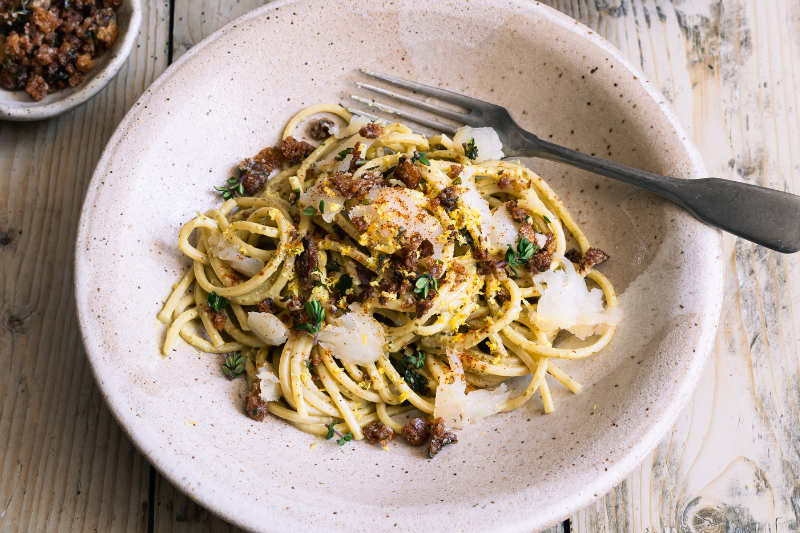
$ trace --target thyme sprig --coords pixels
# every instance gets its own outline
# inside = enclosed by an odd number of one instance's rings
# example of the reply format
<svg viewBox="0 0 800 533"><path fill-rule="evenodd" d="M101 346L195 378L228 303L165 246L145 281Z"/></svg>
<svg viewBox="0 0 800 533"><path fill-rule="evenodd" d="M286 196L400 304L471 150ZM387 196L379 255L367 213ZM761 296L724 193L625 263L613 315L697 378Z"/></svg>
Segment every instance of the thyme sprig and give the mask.
<svg viewBox="0 0 800 533"><path fill-rule="evenodd" d="M231 177L226 181L227 185L222 187L214 187L215 190L221 192L224 200L231 199L237 195L242 196L244 195L244 188L242 182L245 175L239 178Z"/></svg>
<svg viewBox="0 0 800 533"><path fill-rule="evenodd" d="M412 367L418 369L422 367L425 363L426 357L426 353L419 351L414 355L407 355L400 359L400 363L404 366L410 368Z"/></svg>
<svg viewBox="0 0 800 533"><path fill-rule="evenodd" d="M338 422L333 422L329 425L327 425L328 429L328 433L326 435L326 439L329 440L335 435L341 437L335 441L342 447L346 442L352 441L354 437L353 436L352 432L348 432L346 435L341 433L334 427Z"/></svg>
<svg viewBox="0 0 800 533"><path fill-rule="evenodd" d="M404 369L404 380L411 389L418 394L423 394L427 388L428 384L427 378L415 370L423 367L426 357L426 353L417 351L415 355L406 355L400 360L400 364Z"/></svg>
<svg viewBox="0 0 800 533"><path fill-rule="evenodd" d="M305 310L311 318L311 322L298 324L292 329L305 331L314 336L314 344L317 344L317 334L321 331L325 317L325 308L315 299L310 299L304 303Z"/></svg>
<svg viewBox="0 0 800 533"><path fill-rule="evenodd" d="M523 266L533 255L538 250L538 245L530 242L525 237L521 237L516 250L510 244L506 252L505 259L508 263L509 266L516 276L518 276L518 272L513 268L516 266Z"/></svg>
<svg viewBox="0 0 800 533"><path fill-rule="evenodd" d="M246 357L242 356L240 352L232 352L225 360L222 366L222 370L226 377L232 380L241 375L245 368Z"/></svg>
<svg viewBox="0 0 800 533"><path fill-rule="evenodd" d="M419 152L415 151L410 159L411 163L419 163L426 166L430 166L430 161L426 158L427 152ZM401 156L398 161L398 164L401 164L407 160L406 156Z"/></svg>
<svg viewBox="0 0 800 533"><path fill-rule="evenodd" d="M468 143L462 143L463 148L466 156L471 160L477 159L478 155L478 147L476 146L475 139L471 138Z"/></svg>

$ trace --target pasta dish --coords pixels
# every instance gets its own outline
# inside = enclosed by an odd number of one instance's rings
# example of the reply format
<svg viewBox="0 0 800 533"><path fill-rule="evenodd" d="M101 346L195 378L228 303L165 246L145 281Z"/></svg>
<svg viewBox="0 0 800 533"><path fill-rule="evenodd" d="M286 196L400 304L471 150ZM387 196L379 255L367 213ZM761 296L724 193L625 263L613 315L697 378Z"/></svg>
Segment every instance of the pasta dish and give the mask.
<svg viewBox="0 0 800 533"><path fill-rule="evenodd" d="M504 161L501 142L492 128L461 128L452 136L426 137L401 124L390 124L356 115L339 106L323 104L306 108L289 121L279 147L269 147L239 165L240 174L218 189L223 203L182 226L177 246L194 264L174 287L157 318L167 325L163 356L172 354L179 337L203 353L226 354L221 370L230 378L245 374L250 389L243 412L257 421L272 415L305 432L336 439L339 444L366 438L385 446L397 432L413 445L427 444L431 458L445 445L457 442L455 431L495 413L517 409L539 393L545 414L555 410L550 386L562 386L577 394L582 386L559 368L557 360L586 358L606 347L620 319L613 285L594 267L609 257L591 245L546 181L519 163ZM400 415L414 409L423 415L402 424ZM508 378L529 376L523 386L508 387ZM318 145L296 139L306 128Z"/></svg>

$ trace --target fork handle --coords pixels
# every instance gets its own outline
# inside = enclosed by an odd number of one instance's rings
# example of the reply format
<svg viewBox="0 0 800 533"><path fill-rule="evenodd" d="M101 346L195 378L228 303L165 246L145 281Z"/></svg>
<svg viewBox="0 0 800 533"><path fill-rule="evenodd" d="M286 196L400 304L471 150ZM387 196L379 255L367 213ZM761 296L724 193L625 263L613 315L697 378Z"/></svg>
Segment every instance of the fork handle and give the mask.
<svg viewBox="0 0 800 533"><path fill-rule="evenodd" d="M771 249L784 253L800 252L800 196L763 187L716 178L694 179L680 179L656 174L640 170L557 145L529 134L525 135L528 148L513 150L516 156L541 158L562 163L618 180L645 188L681 206L702 222Z"/></svg>

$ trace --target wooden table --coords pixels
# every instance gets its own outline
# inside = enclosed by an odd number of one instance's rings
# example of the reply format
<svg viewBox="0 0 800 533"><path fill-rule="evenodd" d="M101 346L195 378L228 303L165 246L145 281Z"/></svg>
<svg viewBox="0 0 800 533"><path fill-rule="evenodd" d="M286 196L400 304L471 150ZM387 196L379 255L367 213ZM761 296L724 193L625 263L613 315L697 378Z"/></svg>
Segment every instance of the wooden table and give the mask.
<svg viewBox="0 0 800 533"><path fill-rule="evenodd" d="M93 169L114 128L145 88L175 59L221 25L262 4L263 0L148 0L137 47L117 78L89 103L60 118L31 124L0 123L0 368L0 531L192 532L237 530L193 503L162 478L134 448L105 407L81 349L72 293L72 259L80 206ZM780 255L727 235L725 239L726 292L717 339L700 386L678 421L648 458L621 485L556 529L583 532L800 531L800 257ZM621 49L663 92L693 135L711 175L800 193L800 1L791 0L551 0L545 3L583 22Z"/></svg>

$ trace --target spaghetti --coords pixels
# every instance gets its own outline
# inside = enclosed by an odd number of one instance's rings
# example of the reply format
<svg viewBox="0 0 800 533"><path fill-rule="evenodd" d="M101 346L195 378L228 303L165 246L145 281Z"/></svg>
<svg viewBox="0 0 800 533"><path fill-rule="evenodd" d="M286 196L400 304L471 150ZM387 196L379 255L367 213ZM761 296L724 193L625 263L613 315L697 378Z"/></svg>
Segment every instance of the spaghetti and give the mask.
<svg viewBox="0 0 800 533"><path fill-rule="evenodd" d="M547 183L521 164L504 161L498 137L490 128L463 128L451 139L444 135L427 138L402 125L371 122L336 105L316 105L299 112L287 125L280 148L267 150L242 164L243 177L229 180L223 204L191 220L180 231L178 248L193 260L193 266L176 285L157 318L168 326L162 353L170 355L179 336L199 350L211 353L239 352L225 372L232 376L245 370L250 388L245 413L259 421L269 412L306 433L341 437L339 443L373 436L384 445L395 431L418 445L421 433L433 431L431 453L456 438L443 427L458 429L494 413L516 409L540 392L546 414L555 410L547 375L576 394L582 387L558 367L556 360L585 358L607 346L619 320L612 283L593 267L608 257L591 245ZM333 133L316 147L292 138L300 124L321 112L336 115L348 124L339 128L328 118L315 120L312 130L318 136ZM415 408L436 422L423 428L419 418L404 426L396 417ZM532 376L520 394L507 389L505 379ZM581 249L566 252L568 232Z"/></svg>

